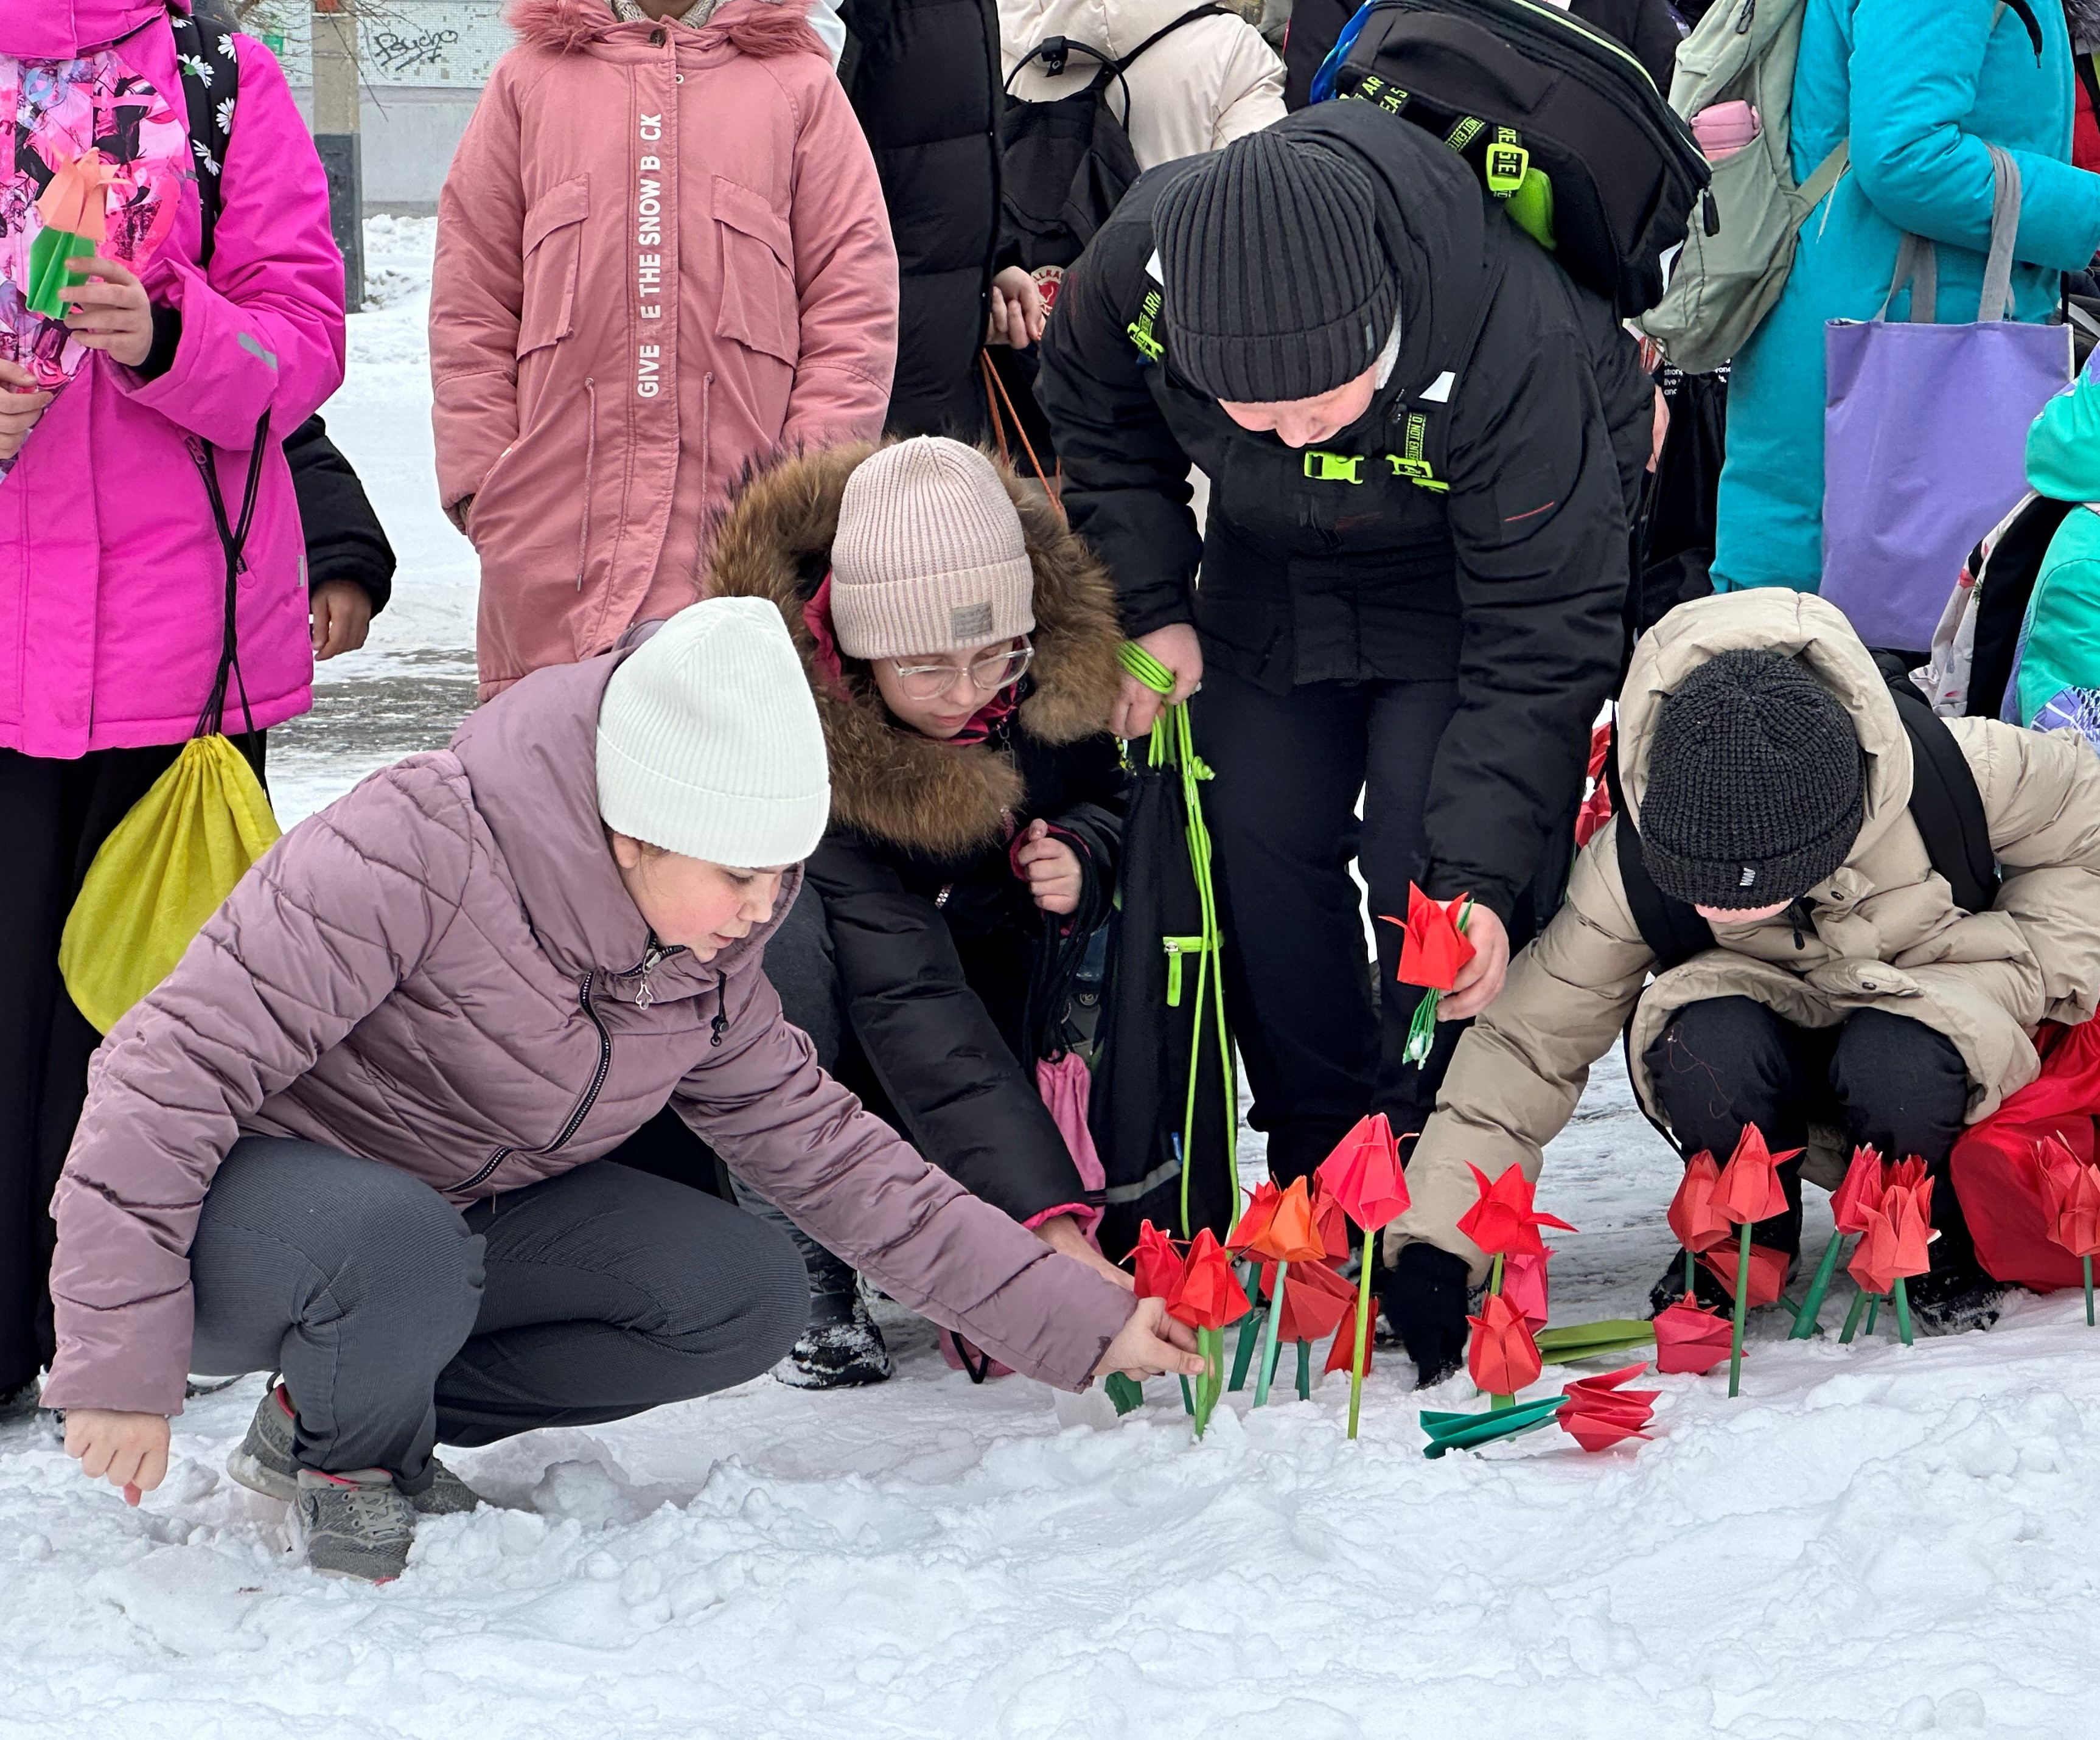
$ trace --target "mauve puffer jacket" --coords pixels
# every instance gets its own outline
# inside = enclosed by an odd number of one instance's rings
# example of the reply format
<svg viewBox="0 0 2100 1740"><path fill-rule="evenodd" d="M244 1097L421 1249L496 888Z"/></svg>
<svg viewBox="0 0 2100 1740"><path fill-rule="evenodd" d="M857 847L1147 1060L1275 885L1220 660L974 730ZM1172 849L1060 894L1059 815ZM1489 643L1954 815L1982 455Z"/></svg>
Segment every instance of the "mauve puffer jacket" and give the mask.
<svg viewBox="0 0 2100 1740"><path fill-rule="evenodd" d="M445 751L416 755L378 773L286 835L242 881L164 983L121 1020L95 1057L87 1103L53 1205L60 1235L52 1278L58 1341L46 1406L179 1412L193 1324L187 1253L213 1173L240 1133L302 1137L409 1171L459 1203L524 1186L606 1154L670 1101L734 1169L901 1302L964 1333L1003 1363L1065 1389L1079 1389L1133 1308L1130 1294L1067 1258L930 1165L821 1071L759 968L768 925L707 963L658 949L618 877L596 809L594 728L615 654L534 673L474 715Z"/></svg>

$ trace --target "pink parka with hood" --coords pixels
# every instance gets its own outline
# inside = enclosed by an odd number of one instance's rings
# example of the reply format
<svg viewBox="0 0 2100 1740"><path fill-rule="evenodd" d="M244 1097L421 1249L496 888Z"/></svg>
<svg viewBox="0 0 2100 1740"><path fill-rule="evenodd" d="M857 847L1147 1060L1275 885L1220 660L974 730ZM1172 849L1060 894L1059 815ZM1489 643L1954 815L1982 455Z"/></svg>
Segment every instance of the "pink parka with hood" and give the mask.
<svg viewBox="0 0 2100 1740"><path fill-rule="evenodd" d="M241 1132L299 1137L406 1170L461 1204L545 1179L608 1152L669 1102L739 1174L901 1302L963 1333L1000 1362L1063 1388L1080 1389L1133 1309L1132 1294L1050 1248L926 1162L821 1070L761 970L761 948L801 879L792 871L773 921L708 961L658 947L619 877L598 813L595 749L597 714L618 654L537 672L472 716L448 751L416 755L377 774L285 836L240 883L168 978L116 1025L94 1059L88 1101L52 1205L60 1233L52 1275L58 1346L44 1403L173 1414L181 1411L193 1322L188 1253L214 1172Z"/></svg>
<svg viewBox="0 0 2100 1740"><path fill-rule="evenodd" d="M71 759L92 750L179 742L192 734L212 687L223 637L225 562L190 443L196 437L215 445L221 491L236 513L258 416L267 408L272 430L237 600L240 664L255 725L267 728L308 710L312 667L302 537L289 469L278 443L332 394L343 376L344 338L342 258L331 238L324 173L276 60L258 42L237 37L240 84L210 266L200 270L201 220L194 184L185 185L176 222L142 277L154 302L180 311L181 341L169 372L152 381L95 354L42 415L0 488L0 746L40 757ZM0 56L60 62L110 46L182 117L187 113L165 0L0 0Z"/></svg>
<svg viewBox="0 0 2100 1740"><path fill-rule="evenodd" d="M792 0L728 0L704 28L619 20L607 0L517 0L508 15L521 40L498 64L455 157L442 195L430 314L435 427L440 497L482 559L478 659L483 698L536 668L603 653L635 622L667 615L698 597L708 527L741 477L779 452L874 438L884 421L896 352L898 266L876 170L829 58Z"/></svg>

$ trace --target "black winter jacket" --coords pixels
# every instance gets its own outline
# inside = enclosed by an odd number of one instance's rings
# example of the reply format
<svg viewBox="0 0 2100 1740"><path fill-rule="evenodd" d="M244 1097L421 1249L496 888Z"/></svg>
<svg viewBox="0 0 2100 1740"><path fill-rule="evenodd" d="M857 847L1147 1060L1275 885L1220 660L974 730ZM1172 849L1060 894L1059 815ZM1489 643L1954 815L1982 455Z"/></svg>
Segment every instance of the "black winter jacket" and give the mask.
<svg viewBox="0 0 2100 1740"><path fill-rule="evenodd" d="M886 429L898 434L944 434L975 442L986 430L986 407L977 361L986 327L990 283L999 243L1001 212L997 120L1001 99L998 20L993 0L849 0L840 11L850 35L840 74L872 152L889 213L900 275L898 352Z"/></svg>
<svg viewBox="0 0 2100 1740"><path fill-rule="evenodd" d="M1683 35L1669 0L1573 0L1568 10L1577 18L1612 37L1632 51L1666 99L1674 73L1675 51ZM1286 46L1287 106L1295 110L1309 104L1311 82L1357 8L1347 0L1296 0Z"/></svg>
<svg viewBox="0 0 2100 1740"><path fill-rule="evenodd" d="M1027 694L995 741L966 747L937 742L893 721L862 672L831 676L803 610L826 573L845 479L871 449L855 447L789 461L748 486L725 521L712 557L714 594L765 597L779 606L810 670L832 763L832 826L806 867L807 894L823 901L850 1037L836 1073L933 1162L1019 1221L1086 1200L1076 1169L1035 1082L1029 991L1048 971L1058 938L1010 867L1009 840L1036 817L1048 820L1078 853L1087 876L1074 932L1102 923L1112 901L1126 784L1118 747L1104 729L1118 685L1114 592L1099 566L1043 505L1016 491L1036 576L1035 656Z"/></svg>
<svg viewBox="0 0 2100 1740"><path fill-rule="evenodd" d="M1383 202L1379 232L1401 286L1401 343L1396 367L1361 421L1311 453L1242 429L1176 373L1171 342L1158 325L1151 216L1160 191L1190 165L1165 165L1141 178L1065 279L1044 343L1040 398L1057 434L1070 521L1112 571L1130 635L1193 620L1208 659L1279 694L1314 681L1457 680L1460 707L1437 747L1427 809L1432 854L1427 888L1444 898L1469 890L1507 918L1581 791L1590 727L1620 670L1630 516L1648 454L1653 389L1603 300L1578 288L1489 201L1469 166L1423 131L1360 101L1339 101L1287 117L1277 126L1319 140L1369 171ZM1206 534L1189 512L1191 462L1212 482ZM1165 353L1156 363L1138 343L1147 327ZM1402 474L1428 467L1427 487Z"/></svg>
<svg viewBox="0 0 2100 1740"><path fill-rule="evenodd" d="M323 419L316 413L298 427L284 442L303 530L309 584L340 579L355 582L369 595L375 616L389 601L396 557L354 469L327 435Z"/></svg>

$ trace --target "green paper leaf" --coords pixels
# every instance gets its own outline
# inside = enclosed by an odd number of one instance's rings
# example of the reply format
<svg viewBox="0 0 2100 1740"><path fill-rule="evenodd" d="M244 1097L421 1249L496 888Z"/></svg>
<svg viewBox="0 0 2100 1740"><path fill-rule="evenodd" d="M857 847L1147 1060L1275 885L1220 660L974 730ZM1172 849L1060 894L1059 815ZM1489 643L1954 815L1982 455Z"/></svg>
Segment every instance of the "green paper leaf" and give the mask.
<svg viewBox="0 0 2100 1740"><path fill-rule="evenodd" d="M1556 1394L1486 1413L1446 1413L1426 1411L1420 1415L1421 1427L1432 1440L1423 1453L1430 1459L1439 1458L1452 1449L1475 1447L1500 1438L1515 1436L1550 1423L1567 1399Z"/></svg>
<svg viewBox="0 0 2100 1740"><path fill-rule="evenodd" d="M1588 1324L1551 1327L1539 1333L1534 1339L1542 1355L1559 1363L1653 1345L1655 1337L1652 1323L1634 1319L1609 1319Z"/></svg>
<svg viewBox="0 0 2100 1740"><path fill-rule="evenodd" d="M1105 1391L1113 1403L1118 1417L1142 1407L1144 1398L1142 1385L1123 1372L1110 1374L1105 1381Z"/></svg>

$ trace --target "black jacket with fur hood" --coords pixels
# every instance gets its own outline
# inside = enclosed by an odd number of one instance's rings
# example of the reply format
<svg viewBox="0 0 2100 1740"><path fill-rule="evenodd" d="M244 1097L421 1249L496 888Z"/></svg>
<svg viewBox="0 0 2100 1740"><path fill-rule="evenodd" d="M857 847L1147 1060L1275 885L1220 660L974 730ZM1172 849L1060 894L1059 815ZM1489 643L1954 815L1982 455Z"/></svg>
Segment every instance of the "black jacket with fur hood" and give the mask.
<svg viewBox="0 0 2100 1740"><path fill-rule="evenodd" d="M823 902L849 1034L836 1073L933 1161L973 1192L1022 1222L1085 1200L1074 1165L1035 1087L1029 991L1051 971L1061 932L1074 936L1105 921L1111 902L1126 786L1119 748L1105 729L1118 684L1118 626L1112 586L1083 544L1001 467L1021 514L1035 575L1035 654L1018 707L991 741L963 747L929 738L892 718L863 667L827 658L805 613L826 575L845 478L874 449L862 445L789 460L748 485L722 525L711 559L713 595L765 597L779 605L810 676L832 760L832 826L807 866L807 885ZM1009 842L1036 817L1047 819L1074 848L1087 874L1080 906L1067 927L1039 913L1008 861Z"/></svg>

